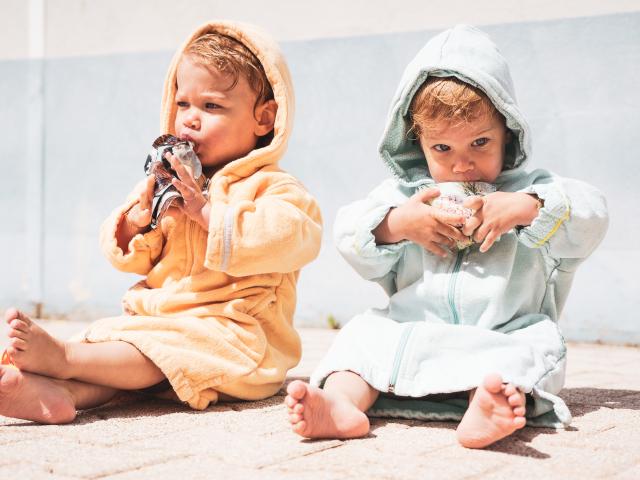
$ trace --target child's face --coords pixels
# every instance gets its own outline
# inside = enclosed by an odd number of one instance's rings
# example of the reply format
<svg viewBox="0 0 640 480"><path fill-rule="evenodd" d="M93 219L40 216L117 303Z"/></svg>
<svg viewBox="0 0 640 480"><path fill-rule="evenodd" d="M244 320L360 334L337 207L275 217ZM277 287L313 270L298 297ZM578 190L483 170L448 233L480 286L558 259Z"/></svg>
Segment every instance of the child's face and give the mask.
<svg viewBox="0 0 640 480"><path fill-rule="evenodd" d="M177 112L174 125L177 138L194 142L194 149L200 160L206 173L211 173L228 162L243 157L255 148L258 137L269 133L273 127L277 107L273 99L254 108L257 96L251 89L245 77L241 74L236 85L230 90L231 78L212 68L208 68L184 56L177 67L177 91L176 96Z"/></svg>
<svg viewBox="0 0 640 480"><path fill-rule="evenodd" d="M432 129L420 136L420 144L425 155L432 178L437 182L462 182L479 181L493 183L502 170L505 147L509 140L510 134L504 125L504 121L499 115L492 118L482 118L458 125L452 126L446 123L439 129Z"/></svg>

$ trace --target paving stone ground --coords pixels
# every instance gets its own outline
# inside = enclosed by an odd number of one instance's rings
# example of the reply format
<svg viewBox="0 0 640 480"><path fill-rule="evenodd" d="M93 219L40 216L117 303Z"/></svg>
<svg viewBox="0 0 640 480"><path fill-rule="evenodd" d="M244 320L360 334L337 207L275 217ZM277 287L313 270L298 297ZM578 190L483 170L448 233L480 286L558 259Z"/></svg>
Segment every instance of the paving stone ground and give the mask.
<svg viewBox="0 0 640 480"><path fill-rule="evenodd" d="M485 450L477 451L463 449L455 441L455 423L407 421L373 419L371 433L367 438L347 441L332 440L312 441L302 439L291 433L286 418L282 390L276 397L264 401L220 404L201 412L192 411L180 405L127 394L106 406L80 413L73 425L45 426L24 421L0 417L0 479L137 479L160 478L200 479L355 479L484 479L543 478L574 479L597 478L638 480L640 476L640 348L586 344L569 344L567 385L561 395L567 402L575 419L568 431L526 428ZM315 329L302 329L304 359L288 378L307 378L331 342L336 331ZM78 330L79 323L47 321L43 326L60 338Z"/></svg>

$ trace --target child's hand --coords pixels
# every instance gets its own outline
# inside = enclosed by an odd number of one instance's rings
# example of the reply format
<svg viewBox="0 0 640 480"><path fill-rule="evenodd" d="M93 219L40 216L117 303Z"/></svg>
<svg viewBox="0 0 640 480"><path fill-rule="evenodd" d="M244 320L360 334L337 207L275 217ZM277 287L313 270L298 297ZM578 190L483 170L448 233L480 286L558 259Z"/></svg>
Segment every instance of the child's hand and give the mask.
<svg viewBox="0 0 640 480"><path fill-rule="evenodd" d="M475 196L467 198L463 204L464 207L472 209L476 212L465 222L462 233L468 236L473 235L473 240L481 244L480 249L483 253L490 249L493 244L503 234L518 226L529 226L538 213L540 202L535 195L517 192L495 192L484 196Z"/></svg>
<svg viewBox="0 0 640 480"><path fill-rule="evenodd" d="M126 214L126 220L129 225L137 229L143 229L149 226L152 214L151 207L154 193L155 181L155 175L151 174L147 177L145 182L139 184L138 190L138 201Z"/></svg>
<svg viewBox="0 0 640 480"><path fill-rule="evenodd" d="M426 203L439 196L440 192L437 188L430 188L418 192L411 197L405 204L390 211L382 222L373 232L378 243L394 243L406 239L418 244L427 250L439 256L446 257L447 253L443 247L453 248L456 241L462 241L466 240L463 234L456 226L462 226L465 220L464 216L449 214Z"/></svg>
<svg viewBox="0 0 640 480"><path fill-rule="evenodd" d="M172 183L180 193L183 199L183 203L181 208L188 217L197 222L207 231L209 227L209 219L210 205L189 169L184 166L175 156L168 152L164 155L180 178L173 178Z"/></svg>
<svg viewBox="0 0 640 480"><path fill-rule="evenodd" d="M153 198L155 183L155 175L150 174L146 179L138 184L136 188L136 193L138 200L124 215L124 220L118 226L116 233L117 244L125 254L128 252L128 245L131 239L136 235L144 232L148 228L151 221L151 207Z"/></svg>

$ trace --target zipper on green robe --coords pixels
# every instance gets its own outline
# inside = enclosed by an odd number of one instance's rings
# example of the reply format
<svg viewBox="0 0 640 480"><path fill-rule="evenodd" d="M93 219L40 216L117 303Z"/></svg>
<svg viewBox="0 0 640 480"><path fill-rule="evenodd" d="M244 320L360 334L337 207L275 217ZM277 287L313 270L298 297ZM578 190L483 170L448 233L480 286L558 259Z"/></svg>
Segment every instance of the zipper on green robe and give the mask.
<svg viewBox="0 0 640 480"><path fill-rule="evenodd" d="M415 323L409 323L405 328L401 336L396 353L394 360L393 368L388 389L388 393L394 393L401 362L404 352L407 343L411 332L415 326Z"/></svg>
<svg viewBox="0 0 640 480"><path fill-rule="evenodd" d="M457 311L455 307L455 288L461 263L466 250L458 251L456 261L452 273L452 278L449 286L448 297L449 305L453 316L454 324L459 324L460 320Z"/></svg>

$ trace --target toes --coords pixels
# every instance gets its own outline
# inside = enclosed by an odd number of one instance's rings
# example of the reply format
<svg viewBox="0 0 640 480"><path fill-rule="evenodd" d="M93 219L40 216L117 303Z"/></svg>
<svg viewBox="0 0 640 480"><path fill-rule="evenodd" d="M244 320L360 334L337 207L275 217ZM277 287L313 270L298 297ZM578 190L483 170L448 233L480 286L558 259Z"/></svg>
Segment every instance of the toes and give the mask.
<svg viewBox="0 0 640 480"><path fill-rule="evenodd" d="M20 320L24 322L28 325L32 324L31 323L30 319L23 313L15 308L11 307L5 311L5 322L10 323L16 319Z"/></svg>
<svg viewBox="0 0 640 480"><path fill-rule="evenodd" d="M301 415L294 413L290 414L289 415L289 420L291 424L296 424L302 421L303 419L303 417Z"/></svg>
<svg viewBox="0 0 640 480"><path fill-rule="evenodd" d="M19 311L15 308L11 308L7 309L5 312L5 320L8 324L9 323L13 320L19 318Z"/></svg>
<svg viewBox="0 0 640 480"><path fill-rule="evenodd" d="M299 435L303 435L303 433L306 429L307 425L306 421L302 420L293 425L293 431Z"/></svg>
<svg viewBox="0 0 640 480"><path fill-rule="evenodd" d="M307 384L299 380L295 380L288 385L287 389L287 393L293 398L297 400L301 400L305 395L307 391Z"/></svg>
<svg viewBox="0 0 640 480"><path fill-rule="evenodd" d="M513 414L516 416L524 417L522 416L524 416L526 412L525 407L521 406L520 406L513 409Z"/></svg>
<svg viewBox="0 0 640 480"><path fill-rule="evenodd" d="M499 393L502 389L503 385L502 384L502 377L498 374L490 374L485 377L483 383L484 388L488 391L492 393Z"/></svg>
<svg viewBox="0 0 640 480"><path fill-rule="evenodd" d="M6 348L6 352L9 357L12 362L14 358L22 352L20 351L19 351L15 348L11 346L10 346Z"/></svg>
<svg viewBox="0 0 640 480"><path fill-rule="evenodd" d="M304 411L304 405L300 403L297 403L293 408L293 413L297 414L302 415Z"/></svg>
<svg viewBox="0 0 640 480"><path fill-rule="evenodd" d="M520 392L516 392L516 393L508 397L508 402L510 406L515 407L521 406L524 402L523 401L523 396Z"/></svg>
<svg viewBox="0 0 640 480"><path fill-rule="evenodd" d="M28 333L29 331L29 324L28 324L22 320L18 319L14 319L9 323L10 329L20 331L24 333Z"/></svg>
<svg viewBox="0 0 640 480"><path fill-rule="evenodd" d="M9 352L9 348L8 350L7 348L9 355L15 355L15 353L25 351L27 347L27 342L19 338L14 338L9 342L10 346L10 349L12 349L14 353Z"/></svg>
<svg viewBox="0 0 640 480"><path fill-rule="evenodd" d="M285 398L284 402L287 407L291 409L292 408L298 403L298 400L294 398L289 395L288 394Z"/></svg>
<svg viewBox="0 0 640 480"><path fill-rule="evenodd" d="M513 422L514 427L517 429L523 428L524 427L526 423L526 419L522 416L516 416L518 417L514 417Z"/></svg>
<svg viewBox="0 0 640 480"><path fill-rule="evenodd" d="M19 330L15 330L11 329L7 334L7 338L18 338L24 340L26 339L26 333Z"/></svg>
<svg viewBox="0 0 640 480"><path fill-rule="evenodd" d="M517 391L516 387L512 384L508 384L504 386L504 395L507 397L509 397L517 393Z"/></svg>
<svg viewBox="0 0 640 480"><path fill-rule="evenodd" d="M20 338L24 337L24 332L22 332L19 330L14 330L12 329L7 332L7 337L12 338Z"/></svg>

